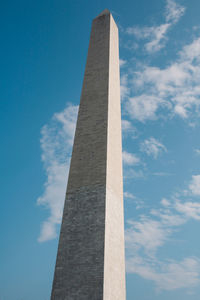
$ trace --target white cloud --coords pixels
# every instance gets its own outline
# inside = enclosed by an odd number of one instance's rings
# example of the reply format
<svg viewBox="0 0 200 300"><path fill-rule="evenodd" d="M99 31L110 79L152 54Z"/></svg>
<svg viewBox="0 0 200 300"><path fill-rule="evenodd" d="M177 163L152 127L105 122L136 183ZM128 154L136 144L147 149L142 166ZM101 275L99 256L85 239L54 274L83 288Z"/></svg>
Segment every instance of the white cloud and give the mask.
<svg viewBox="0 0 200 300"><path fill-rule="evenodd" d="M200 195L200 175L193 175L192 178L192 180L189 186L189 188L193 195L198 196Z"/></svg>
<svg viewBox="0 0 200 300"><path fill-rule="evenodd" d="M189 289L199 284L200 282L200 262L199 258L193 257L186 257L181 260L167 259L160 260L158 254L159 249L165 246L166 243L172 240L174 233L191 218L199 220L199 212L200 205L188 203L183 204L180 201L170 202L166 199L162 199L161 203L163 207L160 209L152 209L150 213L151 216L141 215L138 221L128 220L128 227L126 230L126 252L127 256L126 263L126 268L127 272L137 274L147 280L153 281L157 290L173 290L183 288Z"/></svg>
<svg viewBox="0 0 200 300"><path fill-rule="evenodd" d="M196 38L192 43L185 46L184 47L182 51L180 52L180 56L182 61L192 62L194 60L199 63L200 61L200 52L199 54L200 48L200 38ZM193 69L192 67L191 70ZM194 66L195 68L195 65Z"/></svg>
<svg viewBox="0 0 200 300"><path fill-rule="evenodd" d="M138 221L134 220L127 220L128 227L126 231L126 246L128 250L129 254L134 255L139 251L140 255L142 255L142 249L146 255L151 257L156 254L157 250L167 242L175 230L175 228L179 227L188 221L188 218L177 210L177 202L170 206L170 202L166 199L162 199L163 208L159 209L151 209L149 216L147 215L141 215Z"/></svg>
<svg viewBox="0 0 200 300"><path fill-rule="evenodd" d="M172 0L167 0L166 2L165 17L165 22L162 24L158 26L142 27L131 27L127 29L127 33L133 35L138 39L143 39L147 40L147 41L144 46L144 47L148 53L153 53L158 51L164 47L167 39L167 34L170 28L179 21L179 20L183 15L185 11L185 8L174 1Z"/></svg>
<svg viewBox="0 0 200 300"><path fill-rule="evenodd" d="M174 110L175 114L176 114L183 118L187 118L187 111L186 107L179 105L175 105Z"/></svg>
<svg viewBox="0 0 200 300"><path fill-rule="evenodd" d="M139 66L139 69L134 73L130 79L133 85L131 87L135 94L133 98L130 96L126 104L127 113L129 114L131 118L136 119L143 122L149 119L154 121L158 116L158 111L162 115L178 116L185 119L194 114L199 114L200 100L200 38L195 38L193 42L183 47L183 48L179 53L177 59L165 68L161 68L152 66Z"/></svg>
<svg viewBox="0 0 200 300"><path fill-rule="evenodd" d="M42 242L52 239L56 237L56 225L61 223L62 211L64 202L70 158L71 148L75 130L78 107L77 106L69 105L61 113L55 113L50 123L44 126L41 131L41 139L42 159L47 177L44 187L44 192L37 200L37 204L43 206L48 209L50 214L47 220L44 221L41 227L41 231L38 240Z"/></svg>
<svg viewBox="0 0 200 300"><path fill-rule="evenodd" d="M130 79L124 84L126 97L125 109L127 114L133 119L143 122L147 120L157 120L158 117L178 117L189 120L189 124L191 124L190 119L195 116L199 116L200 100L200 37L197 36L192 42L184 46L177 54L177 58L166 66L161 68L156 66L147 65L139 63L134 66L134 72L129 69L125 77ZM140 28L137 27L129 28L128 32L140 39L143 38L149 40L144 44L150 51L154 46L159 48L163 46L163 42L167 39L165 32L170 28L167 24L175 24L184 13L185 9L174 1L168 0L166 8L166 23L159 26L146 27ZM195 123L195 118L193 118L193 127Z"/></svg>
<svg viewBox="0 0 200 300"><path fill-rule="evenodd" d="M121 68L127 63L126 60L120 59L119 61L120 65L120 69Z"/></svg>
<svg viewBox="0 0 200 300"><path fill-rule="evenodd" d="M157 290L173 290L183 288L191 288L195 286L199 285L200 281L199 277L200 273L200 262L198 258L193 257L189 257L185 258L181 261L174 261L172 260L164 262L160 262L159 260L151 261L151 262L147 259L142 258L140 255L135 257L131 257L127 262L126 266L127 272L134 273L138 274L145 279L153 281L155 283Z"/></svg>
<svg viewBox="0 0 200 300"><path fill-rule="evenodd" d="M166 21L168 22L177 23L182 16L183 16L185 11L185 7L182 6L176 3L175 1L171 0L167 0L166 11Z"/></svg>
<svg viewBox="0 0 200 300"><path fill-rule="evenodd" d="M146 208L145 207L144 201L140 199L131 193L129 192L124 192L124 194L123 194L125 199L130 203L135 205L135 209L137 210L142 209Z"/></svg>
<svg viewBox="0 0 200 300"><path fill-rule="evenodd" d="M124 197L132 199L135 199L136 198L133 194L128 192L124 192Z"/></svg>
<svg viewBox="0 0 200 300"><path fill-rule="evenodd" d="M161 260L159 257L159 250L166 245L166 243L177 240L177 231L181 230L182 226L192 219L199 222L200 220L200 202L184 201L177 200L177 198L182 196L184 200L188 195L193 196L198 196L200 192L200 175L194 175L189 185L190 194L188 190L181 193L175 193L170 200L164 198L162 199L160 208L152 209L148 213L139 216L139 220L128 220L125 234L126 238L126 253L127 257L126 262L126 266L127 272L137 274L143 278L154 282L157 291L166 290L170 291L183 288L191 290L190 289L200 284L200 259L192 256L183 258L179 260L165 258ZM176 235L174 239L174 234Z"/></svg>
<svg viewBox="0 0 200 300"><path fill-rule="evenodd" d="M140 163L140 158L136 155L135 154L124 151L123 151L122 155L124 164L129 165L136 165Z"/></svg>
<svg viewBox="0 0 200 300"><path fill-rule="evenodd" d="M200 260L196 257L184 257L177 260L173 259L164 259L161 261L158 253L167 243L171 242L170 247L177 241L177 232L191 219L200 221L200 203L189 200L184 201L186 196L200 196L200 175L194 175L186 193L181 193L184 200L181 201L176 199L178 196L170 199L170 200L163 198L160 203L161 205L159 209L152 209L148 214L145 210L141 211L146 215L134 216L134 220L129 220L126 232L127 264L127 271L136 274L148 280L152 280L155 284L157 290L173 290L183 288L189 289L200 284ZM195 112L199 117L200 95L200 38L195 38L191 43L187 45L178 53L176 59L164 67L158 67L136 63L133 71L129 70L128 76L129 80L129 92L124 106L129 118L143 122L147 120L157 120L159 116L163 118L170 117L179 117L189 121L194 118L190 118ZM145 27L141 28L135 27L129 29L129 33L138 39L143 39L145 49L150 53L156 52L165 46L168 32L184 13L185 9L174 1L168 0L165 13L165 22L159 26ZM167 151L166 147L154 138L149 138L141 144L141 150L156 159L160 153ZM198 155L200 151L195 151Z"/></svg>
<svg viewBox="0 0 200 300"><path fill-rule="evenodd" d="M143 122L147 120L154 120L157 118L156 113L159 107L161 106L165 106L167 104L162 100L163 99L156 96L145 94L140 95L142 96L138 96L131 98L129 98L126 104L126 110L132 119L135 119L140 121Z"/></svg>
<svg viewBox="0 0 200 300"><path fill-rule="evenodd" d="M186 217L191 218L196 220L200 220L200 203L192 202L188 202L182 203L179 201L177 201L175 207L177 211L185 215Z"/></svg>
<svg viewBox="0 0 200 300"><path fill-rule="evenodd" d="M153 32L153 28L155 27L131 27L127 28L127 33L131 35L134 35L136 38L141 39L149 38L152 34Z"/></svg>
<svg viewBox="0 0 200 300"><path fill-rule="evenodd" d="M122 120L122 131L126 132L132 130L132 123L130 121L123 119Z"/></svg>
<svg viewBox="0 0 200 300"><path fill-rule="evenodd" d="M200 155L200 149L196 149L194 150L197 155Z"/></svg>
<svg viewBox="0 0 200 300"><path fill-rule="evenodd" d="M158 26L146 27L135 27L129 28L127 29L127 33L135 36L136 38L141 39L146 39L149 41L145 43L144 47L147 52L151 53L159 51L159 50L165 46L166 34L170 26L170 24L166 23Z"/></svg>
<svg viewBox="0 0 200 300"><path fill-rule="evenodd" d="M121 99L123 100L128 97L130 90L128 86L128 76L129 75L125 74L121 76L120 81L120 91Z"/></svg>
<svg viewBox="0 0 200 300"><path fill-rule="evenodd" d="M166 24L168 23L164 24L163 24L157 27L152 27L152 32L153 36L151 40L145 44L146 51L150 53L156 52L163 48L165 46L166 34L170 26L170 24Z"/></svg>
<svg viewBox="0 0 200 300"><path fill-rule="evenodd" d="M141 170L135 170L132 168L128 168L130 169L125 169L123 172L123 176L124 180L128 180L129 179L133 180L134 179L145 178L145 174L144 174L143 170L139 169Z"/></svg>
<svg viewBox="0 0 200 300"><path fill-rule="evenodd" d="M165 209L155 210L157 209L152 209L150 213L151 213L151 215L158 217L160 220L162 225L168 227L168 232L170 227L179 226L187 222L187 218L186 217L179 214L176 213L178 212L175 212L166 207ZM174 207L173 208L174 210ZM171 233L171 230L170 231Z"/></svg>
<svg viewBox="0 0 200 300"><path fill-rule="evenodd" d="M164 151L166 152L167 150L165 146L157 140L155 138L151 137L150 138L145 140L145 141L141 143L141 150L147 154L147 155L151 156L155 159L157 158L160 153Z"/></svg>
<svg viewBox="0 0 200 300"><path fill-rule="evenodd" d="M144 122L147 120L153 120L157 119L157 115L156 114L157 110L161 107L165 107L168 103L161 98L160 98L155 95L142 94L141 96L137 96L132 98L129 98L126 104L126 110L129 115L133 119L139 120L140 122Z"/></svg>
<svg viewBox="0 0 200 300"><path fill-rule="evenodd" d="M140 220L141 221L134 221L130 220L128 221L129 227L126 231L126 246L129 252L130 250L135 252L134 253L140 249L141 250L139 251L144 250L145 254L148 255L154 255L157 250L157 248L161 246L165 243L168 238L169 234L169 231L165 229L160 221L154 220L145 216L142 216Z"/></svg>
<svg viewBox="0 0 200 300"><path fill-rule="evenodd" d="M161 200L161 204L166 207L170 206L170 201L164 198Z"/></svg>
<svg viewBox="0 0 200 300"><path fill-rule="evenodd" d="M121 122L122 126L122 137L124 138L128 136L134 139L136 139L138 137L139 133L137 129L131 124L133 123L128 120L124 119L123 118Z"/></svg>

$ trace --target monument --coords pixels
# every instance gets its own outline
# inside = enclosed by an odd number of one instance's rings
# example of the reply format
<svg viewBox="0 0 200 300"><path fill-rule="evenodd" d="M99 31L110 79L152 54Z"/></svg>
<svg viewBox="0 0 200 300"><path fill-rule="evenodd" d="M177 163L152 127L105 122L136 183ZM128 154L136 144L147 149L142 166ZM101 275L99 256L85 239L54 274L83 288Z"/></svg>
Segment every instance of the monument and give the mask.
<svg viewBox="0 0 200 300"><path fill-rule="evenodd" d="M74 142L64 208L55 270L51 300L125 300L125 269L124 246L124 224L123 201L121 124L120 88L118 36L118 29L111 14L108 10L104 10L100 15L93 20L86 67L84 77L80 104Z"/></svg>

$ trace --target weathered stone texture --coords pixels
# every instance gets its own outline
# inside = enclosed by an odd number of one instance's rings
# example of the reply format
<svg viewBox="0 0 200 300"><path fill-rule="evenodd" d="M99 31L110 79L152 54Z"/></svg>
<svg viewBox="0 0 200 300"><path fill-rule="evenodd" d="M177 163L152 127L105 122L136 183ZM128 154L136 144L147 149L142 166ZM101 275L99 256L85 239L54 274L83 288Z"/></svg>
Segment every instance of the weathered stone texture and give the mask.
<svg viewBox="0 0 200 300"><path fill-rule="evenodd" d="M83 187L71 193L67 193L64 212L57 258L52 299L67 299L103 299L103 277L104 255L104 234L105 212L105 186L99 186L95 185L91 187Z"/></svg>
<svg viewBox="0 0 200 300"><path fill-rule="evenodd" d="M123 203L122 168L121 121L118 39L118 29L109 11L105 11L93 21L80 105L71 162L65 203L61 228L55 272L51 300L125 300L125 285Z"/></svg>

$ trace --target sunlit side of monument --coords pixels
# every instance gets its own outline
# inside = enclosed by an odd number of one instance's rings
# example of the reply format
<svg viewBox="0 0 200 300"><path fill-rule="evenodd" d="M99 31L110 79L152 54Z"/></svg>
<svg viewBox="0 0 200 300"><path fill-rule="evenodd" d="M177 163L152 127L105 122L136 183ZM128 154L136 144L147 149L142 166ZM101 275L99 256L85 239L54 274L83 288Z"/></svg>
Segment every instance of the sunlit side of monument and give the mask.
<svg viewBox="0 0 200 300"><path fill-rule="evenodd" d="M80 104L73 149L62 222L55 271L51 299L52 300L125 300L125 269L124 246L124 223L123 200L122 165L121 118L120 93L119 60L118 29L109 10L104 10L98 17L93 20L88 54L84 77Z"/></svg>

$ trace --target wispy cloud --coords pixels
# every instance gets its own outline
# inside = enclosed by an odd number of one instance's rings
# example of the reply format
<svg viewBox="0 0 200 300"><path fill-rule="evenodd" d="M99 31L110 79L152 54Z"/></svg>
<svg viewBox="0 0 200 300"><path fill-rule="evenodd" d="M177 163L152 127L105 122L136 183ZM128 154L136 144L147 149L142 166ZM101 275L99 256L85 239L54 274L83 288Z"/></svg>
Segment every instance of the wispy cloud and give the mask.
<svg viewBox="0 0 200 300"><path fill-rule="evenodd" d="M173 290L183 288L192 288L200 283L200 260L196 257L186 257L181 260L167 259L160 260L158 254L159 249L163 247L172 240L173 234L180 230L182 225L186 223L191 218L199 221L199 204L191 205L191 203L182 203L176 200L173 203L165 198L161 200L162 208L158 209L152 209L148 215L141 215L138 221L134 220L127 221L126 240L127 258L126 262L127 272L138 274L140 276L145 279L153 281L157 290Z"/></svg>
<svg viewBox="0 0 200 300"><path fill-rule="evenodd" d="M123 119L122 120L122 131L126 132L132 130L132 123L130 121Z"/></svg>
<svg viewBox="0 0 200 300"><path fill-rule="evenodd" d="M160 142L153 137L149 137L151 138L145 140L145 141L141 143L141 150L147 154L147 155L151 156L155 159L157 158L160 153L164 151L166 152L167 150L165 146Z"/></svg>
<svg viewBox="0 0 200 300"><path fill-rule="evenodd" d="M127 267L127 272L137 274L145 279L153 281L157 290L173 290L182 288L189 289L200 284L200 259L194 256L186 257L179 260L165 258L161 260L159 257L159 250L168 243L174 240L174 234L181 230L183 225L187 223L190 219L200 222L200 202L189 201L185 198L189 195L183 191L170 199L163 198L160 203L161 207L154 209L150 209L148 214L139 215L138 220L127 220L126 239L127 259L126 263ZM191 196L195 197L199 192L199 175L194 175L188 185L187 189ZM177 196L182 197L182 200L176 198Z"/></svg>
<svg viewBox="0 0 200 300"><path fill-rule="evenodd" d="M137 179L143 179L145 178L145 174L142 169L136 170L132 168L130 168L127 170L125 169L123 173L123 176L124 180L127 180L132 179L130 180Z"/></svg>
<svg viewBox="0 0 200 300"><path fill-rule="evenodd" d="M157 251L157 248L161 246L165 243L168 238L170 232L163 227L161 222L148 217L142 215L139 221L128 220L128 224L129 226L127 230L126 231L126 246L128 247L128 251L132 250L131 249L135 251L140 249L140 251L143 250L146 255L150 256L154 256L156 251Z"/></svg>
<svg viewBox="0 0 200 300"><path fill-rule="evenodd" d="M130 90L128 82L128 76L127 74L123 74L121 77L120 82L120 91L121 99L123 100L129 96Z"/></svg>
<svg viewBox="0 0 200 300"><path fill-rule="evenodd" d="M169 28L170 28L170 24L166 23L159 26L145 27L136 27L128 28L126 33L134 35L137 39L144 39L149 41L145 43L144 47L147 52L151 53L156 52L163 48L165 45L166 38L166 34Z"/></svg>
<svg viewBox="0 0 200 300"><path fill-rule="evenodd" d="M124 164L127 165L138 165L140 162L140 158L136 155L132 153L126 152L128 151L123 151L122 155Z"/></svg>
<svg viewBox="0 0 200 300"><path fill-rule="evenodd" d="M168 199L164 198L161 200L161 204L166 207L170 206L170 201Z"/></svg>
<svg viewBox="0 0 200 300"><path fill-rule="evenodd" d="M170 28L179 21L179 20L183 15L185 11L185 8L174 1L172 0L167 0L166 2L165 15L165 22L162 24L158 26L142 27L131 27L127 29L127 33L133 35L138 39L148 40L147 41L144 46L144 47L148 53L152 53L158 51L164 47L167 39L167 34Z"/></svg>
<svg viewBox="0 0 200 300"><path fill-rule="evenodd" d="M68 105L62 112L54 114L52 119L49 124L44 125L41 131L41 140L40 140L42 152L42 158L47 178L44 187L44 192L37 200L37 204L45 207L49 212L49 217L42 223L40 235L38 239L39 242L43 242L55 238L57 234L56 229L57 224L60 224L62 216L62 211L64 202L67 180L70 158L71 149L73 140L77 115L78 106Z"/></svg>
<svg viewBox="0 0 200 300"><path fill-rule="evenodd" d="M131 121L124 119L122 119L122 134L123 138L130 137L134 139L135 139L139 136L139 132L138 131L133 125Z"/></svg>
<svg viewBox="0 0 200 300"><path fill-rule="evenodd" d="M200 155L200 149L196 149L194 150L197 155Z"/></svg>
<svg viewBox="0 0 200 300"><path fill-rule="evenodd" d="M124 197L127 198L132 199L136 199L136 198L132 193L128 192L124 192Z"/></svg>
<svg viewBox="0 0 200 300"><path fill-rule="evenodd" d="M167 0L166 9L166 21L168 22L177 23L182 16L184 15L185 11L185 7L182 6L177 3L173 0Z"/></svg>
<svg viewBox="0 0 200 300"><path fill-rule="evenodd" d="M192 202L187 202L181 203L180 201L176 201L176 203L175 207L177 211L185 215L186 217L191 218L196 220L200 220L200 203Z"/></svg>
<svg viewBox="0 0 200 300"><path fill-rule="evenodd" d="M182 260L183 261L168 260L161 261L157 255L158 249L164 246L168 242L169 242L172 235L176 228L186 222L185 218L180 216L166 208L163 210L155 210L152 214L154 217L142 215L138 221L128 221L128 228L126 231L126 237L127 259L126 263L127 271L128 272L137 274L143 278L154 282L157 289L160 290L174 290L174 289L191 287L199 283L200 267L200 261L196 258L188 257Z"/></svg>
<svg viewBox="0 0 200 300"><path fill-rule="evenodd" d="M200 196L200 175L193 175L192 178L191 182L189 186L189 188L193 195Z"/></svg>
<svg viewBox="0 0 200 300"><path fill-rule="evenodd" d="M159 97L152 95L148 94L144 94L129 98L127 103L126 104L126 108L127 112L133 120L134 119L138 120L142 122L143 122L147 120L155 120L157 117L156 113L159 107L163 107L167 105L168 104L166 101Z"/></svg>
<svg viewBox="0 0 200 300"><path fill-rule="evenodd" d="M132 273L136 273L145 279L150 280L154 282L158 291L163 290L169 290L167 291L183 288L187 288L189 289L195 286L199 285L200 281L199 274L200 276L200 262L198 258L194 257L187 257L182 260L178 261L171 260L162 262L157 259L154 262L152 259L151 263L148 259L143 258L140 256L136 256L131 258L127 262L127 271Z"/></svg>
<svg viewBox="0 0 200 300"><path fill-rule="evenodd" d="M176 60L165 68L162 69L158 67L148 66L141 66L133 75L129 75L132 79L132 87L131 87L136 95L133 97L129 96L128 100L126 103L126 110L131 118L144 122L147 120L154 120L158 118L158 115L178 116L184 119L186 119L195 114L199 115L200 97L200 88L199 84L200 72L200 37L194 39L191 43L183 47L183 49L179 52L177 60Z"/></svg>
<svg viewBox="0 0 200 300"><path fill-rule="evenodd" d="M122 59L119 60L120 68L122 68L127 62L127 61Z"/></svg>
<svg viewBox="0 0 200 300"><path fill-rule="evenodd" d="M126 191L124 193L124 199L125 199L130 203L135 205L135 209L137 210L142 209L144 209L146 205L143 203L145 202L131 193Z"/></svg>

